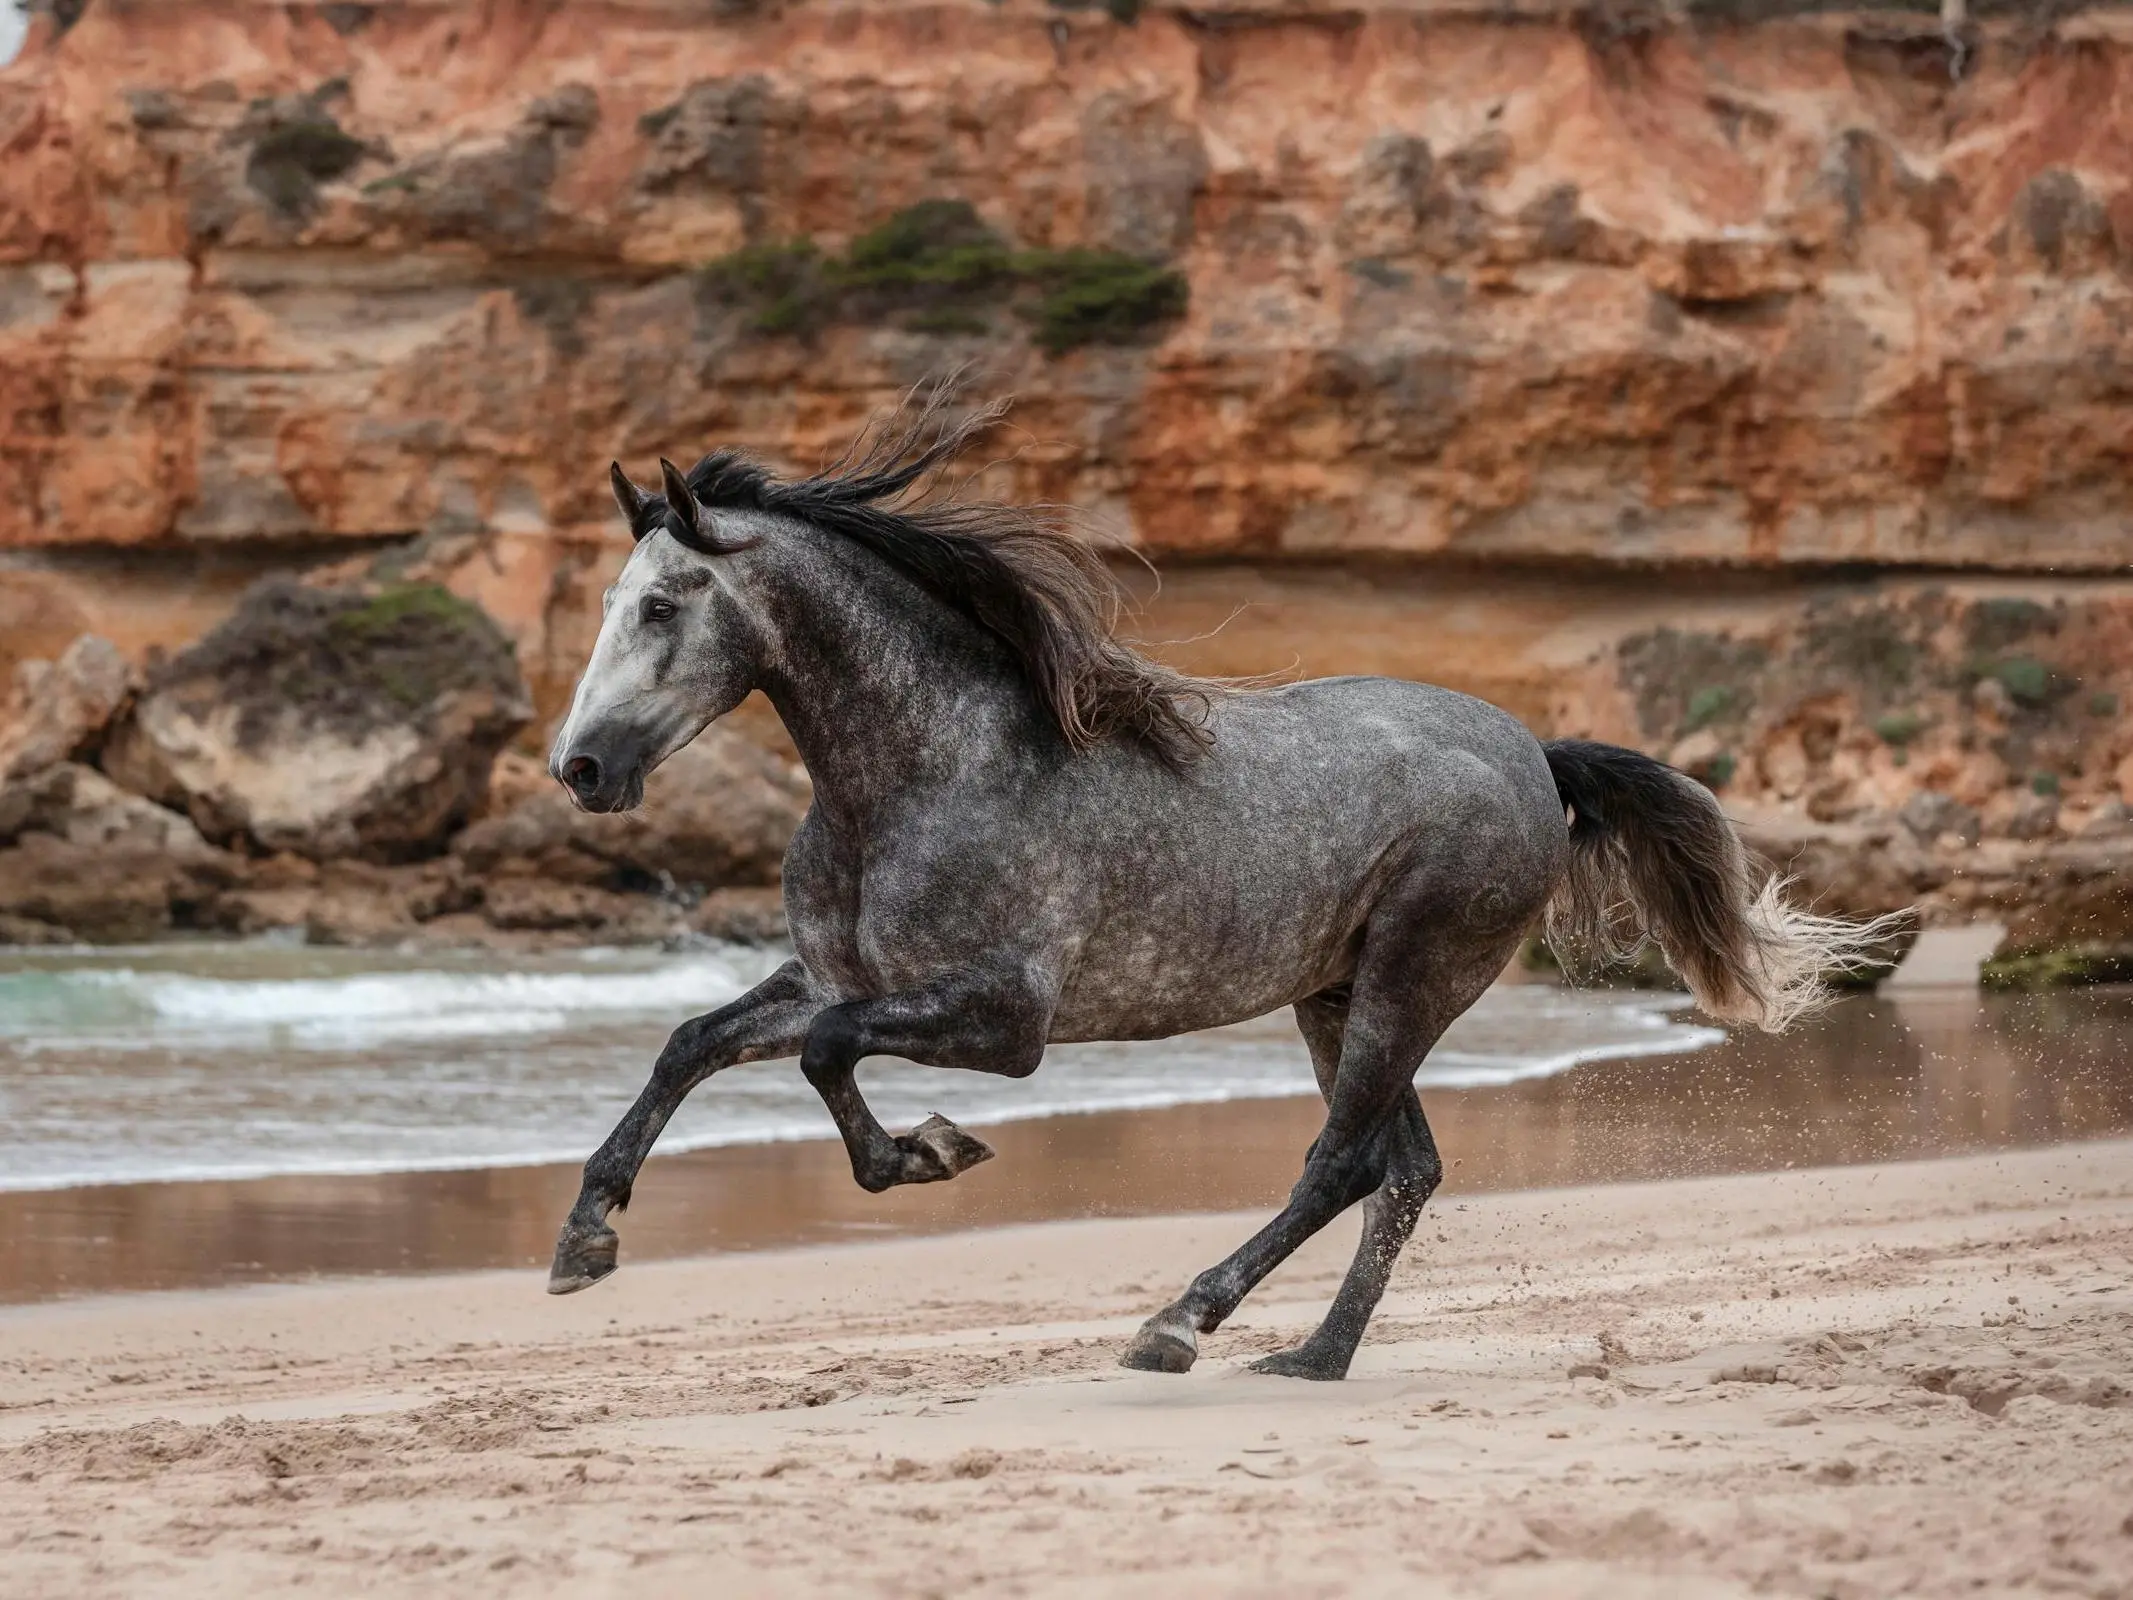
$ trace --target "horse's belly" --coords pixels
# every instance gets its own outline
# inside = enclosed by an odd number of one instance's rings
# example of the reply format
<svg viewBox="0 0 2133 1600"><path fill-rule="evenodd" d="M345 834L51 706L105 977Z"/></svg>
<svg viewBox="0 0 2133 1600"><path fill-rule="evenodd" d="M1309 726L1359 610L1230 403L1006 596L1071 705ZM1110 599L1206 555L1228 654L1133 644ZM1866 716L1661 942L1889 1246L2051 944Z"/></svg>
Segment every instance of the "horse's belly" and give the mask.
<svg viewBox="0 0 2133 1600"><path fill-rule="evenodd" d="M1309 926L1310 918L1299 918L1298 923L1257 938L1229 936L1216 940L1196 938L1190 928L1102 931L1082 947L1062 990L1050 1034L1055 1042L1104 1039L1159 1038L1260 1016L1352 976L1355 940L1337 928Z"/></svg>

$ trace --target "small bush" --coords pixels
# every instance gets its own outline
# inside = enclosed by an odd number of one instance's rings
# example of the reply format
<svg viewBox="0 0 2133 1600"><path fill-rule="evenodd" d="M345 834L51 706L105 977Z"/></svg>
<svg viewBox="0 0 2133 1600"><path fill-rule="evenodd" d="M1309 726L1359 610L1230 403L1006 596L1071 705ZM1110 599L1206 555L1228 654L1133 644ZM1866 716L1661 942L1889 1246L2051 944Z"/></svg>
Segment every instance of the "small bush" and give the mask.
<svg viewBox="0 0 2133 1600"><path fill-rule="evenodd" d="M1190 291L1181 272L1113 251L1073 250L1038 253L1018 258L1020 276L1041 286L1042 296L1031 312L1038 344L1053 355L1088 343L1128 343L1153 326L1184 315Z"/></svg>
<svg viewBox="0 0 2133 1600"><path fill-rule="evenodd" d="M1708 685L1694 691L1687 702L1680 728L1683 735L1695 733L1731 713L1744 697L1734 687L1722 685Z"/></svg>
<svg viewBox="0 0 2133 1600"><path fill-rule="evenodd" d="M2055 773L2047 771L2040 771L2032 774L2029 787L2034 795L2042 797L2056 797L2060 792L2061 786L2059 776Z"/></svg>
<svg viewBox="0 0 2133 1600"><path fill-rule="evenodd" d="M758 332L775 335L813 332L828 315L832 295L823 283L819 253L811 240L749 246L705 267L698 277L698 299L711 304L753 307L752 327Z"/></svg>
<svg viewBox="0 0 2133 1600"><path fill-rule="evenodd" d="M363 142L346 133L330 116L317 112L273 126L253 144L246 168L247 182L277 209L294 215L308 210L316 200L317 183L334 180L356 166L368 152Z"/></svg>
<svg viewBox="0 0 2133 1600"><path fill-rule="evenodd" d="M1901 613L1869 604L1861 607L1833 607L1814 610L1803 633L1801 653L1811 682L1828 687L1853 691L1868 705L1899 699L1911 689L1925 651L1911 636L1912 621Z"/></svg>
<svg viewBox="0 0 2133 1600"><path fill-rule="evenodd" d="M1900 751L1928 727L1928 720L1920 713L1906 710L1884 715L1873 724L1874 731L1884 742Z"/></svg>
<svg viewBox="0 0 2133 1600"><path fill-rule="evenodd" d="M1184 313L1189 293L1183 274L1140 258L1106 250L1012 251L965 200L929 200L896 213L855 240L842 257L823 256L810 240L752 246L710 264L700 272L700 298L707 304L752 307L752 329L763 334L809 336L837 322L888 321L920 333L970 334L988 331L987 311L1011 304L1034 325L1035 341L1051 355L1094 342L1127 342Z"/></svg>
<svg viewBox="0 0 2133 1600"><path fill-rule="evenodd" d="M2109 718L2117 715L2120 708L2120 698L2115 692L2105 691L2097 691L2090 695L2087 702L2087 708L2090 715L2097 718Z"/></svg>
<svg viewBox="0 0 2133 1600"><path fill-rule="evenodd" d="M1770 668L1769 652L1763 645L1722 635L1662 627L1624 639L1617 651L1620 683L1634 698L1641 730L1650 739L1677 737L1718 720L1743 718L1755 704L1754 688ZM1727 701L1716 708L1704 693L1712 685L1726 685Z"/></svg>
<svg viewBox="0 0 2133 1600"><path fill-rule="evenodd" d="M1998 682L2018 705L2032 709L2044 707L2051 702L2058 687L2056 676L2048 666L2034 657L2024 655L1992 659L1976 659L1969 664L1968 673L1973 680L1991 679Z"/></svg>
<svg viewBox="0 0 2133 1600"><path fill-rule="evenodd" d="M1980 600L1972 606L1966 620L1966 634L1970 650L1982 653L1998 652L2046 627L2053 618L2048 608L2034 601L2022 598L1997 597Z"/></svg>
<svg viewBox="0 0 2133 1600"><path fill-rule="evenodd" d="M968 201L930 199L899 211L874 229L854 240L843 260L830 265L831 276L841 285L856 289L975 288L999 282L1010 273L1010 254L1004 241L985 224Z"/></svg>

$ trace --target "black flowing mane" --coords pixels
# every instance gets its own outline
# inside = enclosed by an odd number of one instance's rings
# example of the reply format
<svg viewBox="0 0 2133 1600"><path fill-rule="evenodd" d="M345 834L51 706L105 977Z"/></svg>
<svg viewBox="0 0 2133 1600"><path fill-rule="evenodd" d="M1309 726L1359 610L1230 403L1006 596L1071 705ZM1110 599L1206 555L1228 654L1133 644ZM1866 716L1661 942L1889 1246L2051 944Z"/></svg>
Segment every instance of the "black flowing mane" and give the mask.
<svg viewBox="0 0 2133 1600"><path fill-rule="evenodd" d="M953 396L938 388L863 432L842 458L816 475L788 482L730 449L705 457L685 477L702 508L778 512L855 542L891 563L1001 640L1014 654L1069 745L1080 751L1115 735L1138 741L1175 769L1195 761L1212 741L1205 720L1218 686L1150 661L1114 635L1122 590L1096 548L1070 530L1053 509L928 497L941 472L1006 416L1008 402L998 402L957 421L944 415ZM688 537L654 496L642 520L712 554L719 547ZM892 504L916 487L920 493L903 504Z"/></svg>

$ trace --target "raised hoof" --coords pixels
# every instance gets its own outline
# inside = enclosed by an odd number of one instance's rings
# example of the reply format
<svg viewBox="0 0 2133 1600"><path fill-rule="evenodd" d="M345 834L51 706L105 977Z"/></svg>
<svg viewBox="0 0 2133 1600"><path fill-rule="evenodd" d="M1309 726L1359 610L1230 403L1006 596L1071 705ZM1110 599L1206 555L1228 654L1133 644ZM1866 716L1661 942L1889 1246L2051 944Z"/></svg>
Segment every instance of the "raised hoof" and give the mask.
<svg viewBox="0 0 2133 1600"><path fill-rule="evenodd" d="M1154 1372L1181 1373L1189 1371L1197 1359L1196 1343L1173 1332L1150 1324L1142 1327L1120 1359L1120 1366L1133 1370Z"/></svg>
<svg viewBox="0 0 2133 1600"><path fill-rule="evenodd" d="M994 1157L994 1149L936 1113L896 1141L905 1156L903 1182L942 1182Z"/></svg>
<svg viewBox="0 0 2133 1600"><path fill-rule="evenodd" d="M1346 1377L1351 1357L1317 1350L1307 1345L1271 1354L1249 1364L1248 1370L1259 1374L1319 1381L1340 1381Z"/></svg>
<svg viewBox="0 0 2133 1600"><path fill-rule="evenodd" d="M559 1295L579 1292L616 1271L619 1241L613 1229L603 1226L594 1231L585 1231L566 1224L558 1242L547 1286L549 1294Z"/></svg>

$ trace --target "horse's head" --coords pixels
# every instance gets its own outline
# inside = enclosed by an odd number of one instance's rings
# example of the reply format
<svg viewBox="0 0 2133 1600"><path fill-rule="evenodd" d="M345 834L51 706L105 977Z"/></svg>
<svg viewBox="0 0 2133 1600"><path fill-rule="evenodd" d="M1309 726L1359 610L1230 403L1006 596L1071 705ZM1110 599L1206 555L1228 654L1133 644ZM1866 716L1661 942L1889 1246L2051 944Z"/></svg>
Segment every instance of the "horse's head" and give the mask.
<svg viewBox="0 0 2133 1600"><path fill-rule="evenodd" d="M756 684L756 641L723 559L753 544L718 532L673 464L662 460L663 495L643 492L615 464L610 471L615 495L637 543L603 604L603 626L550 755L550 772L586 811L628 811L641 803L645 779L661 762L691 741L709 722L733 709Z"/></svg>

